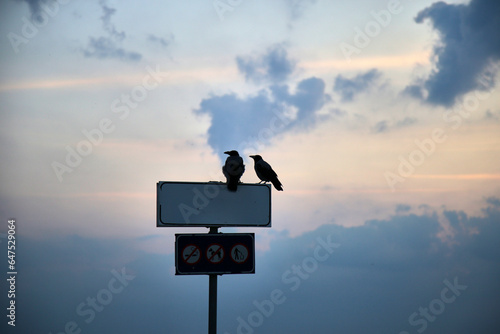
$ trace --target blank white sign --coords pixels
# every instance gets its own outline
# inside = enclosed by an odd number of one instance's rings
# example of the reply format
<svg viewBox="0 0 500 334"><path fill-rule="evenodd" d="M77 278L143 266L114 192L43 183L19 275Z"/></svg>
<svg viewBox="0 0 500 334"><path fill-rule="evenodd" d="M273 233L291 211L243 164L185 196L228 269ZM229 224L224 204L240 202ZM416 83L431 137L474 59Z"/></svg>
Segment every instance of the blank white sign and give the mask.
<svg viewBox="0 0 500 334"><path fill-rule="evenodd" d="M236 192L228 191L226 183L216 182L168 182L162 181L157 183L157 227L188 226L252 226L271 227L271 189L269 184L239 184Z"/></svg>

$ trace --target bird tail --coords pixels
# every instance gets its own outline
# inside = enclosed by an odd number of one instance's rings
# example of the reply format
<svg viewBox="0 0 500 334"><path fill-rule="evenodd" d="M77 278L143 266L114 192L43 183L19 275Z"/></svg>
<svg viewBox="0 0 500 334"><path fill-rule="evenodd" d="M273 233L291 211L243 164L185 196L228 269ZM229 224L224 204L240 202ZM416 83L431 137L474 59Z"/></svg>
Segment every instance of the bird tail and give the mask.
<svg viewBox="0 0 500 334"><path fill-rule="evenodd" d="M238 181L238 179L233 178L229 178L229 180L227 182L227 187L229 191L233 191L233 192L237 191Z"/></svg>
<svg viewBox="0 0 500 334"><path fill-rule="evenodd" d="M276 177L275 179L271 181L274 187L279 191L283 191L282 185L278 179Z"/></svg>

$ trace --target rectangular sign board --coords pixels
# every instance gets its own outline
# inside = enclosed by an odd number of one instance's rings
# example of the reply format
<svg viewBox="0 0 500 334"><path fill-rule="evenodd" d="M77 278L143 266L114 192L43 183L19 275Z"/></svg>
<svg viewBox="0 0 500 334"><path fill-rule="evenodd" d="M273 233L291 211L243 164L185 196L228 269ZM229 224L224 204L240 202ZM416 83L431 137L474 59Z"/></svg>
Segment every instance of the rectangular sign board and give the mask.
<svg viewBox="0 0 500 334"><path fill-rule="evenodd" d="M216 234L176 234L175 251L176 275L229 274L251 274L255 273L255 239L253 233L218 233Z"/></svg>
<svg viewBox="0 0 500 334"><path fill-rule="evenodd" d="M239 226L250 226L271 227L271 189L269 184L248 184L242 183L238 185L237 191L232 192L227 189L226 183L218 182L168 182L162 181L157 183L157 227L182 227Z"/></svg>

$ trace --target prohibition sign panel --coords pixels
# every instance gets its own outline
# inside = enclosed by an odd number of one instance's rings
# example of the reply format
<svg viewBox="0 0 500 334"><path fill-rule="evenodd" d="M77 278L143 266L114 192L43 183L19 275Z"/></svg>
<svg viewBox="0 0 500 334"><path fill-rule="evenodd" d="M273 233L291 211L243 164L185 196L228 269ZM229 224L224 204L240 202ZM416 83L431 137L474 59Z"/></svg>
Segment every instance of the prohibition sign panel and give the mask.
<svg viewBox="0 0 500 334"><path fill-rule="evenodd" d="M227 274L246 274L255 273L255 241L253 233L220 233L216 234L176 234L175 255L176 271L176 275Z"/></svg>

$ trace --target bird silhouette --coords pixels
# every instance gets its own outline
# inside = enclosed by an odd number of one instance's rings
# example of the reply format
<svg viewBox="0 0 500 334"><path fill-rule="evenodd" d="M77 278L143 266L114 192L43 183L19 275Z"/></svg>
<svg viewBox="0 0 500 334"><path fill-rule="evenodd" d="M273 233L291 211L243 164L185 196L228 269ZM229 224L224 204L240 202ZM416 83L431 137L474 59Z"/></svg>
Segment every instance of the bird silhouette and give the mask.
<svg viewBox="0 0 500 334"><path fill-rule="evenodd" d="M222 172L226 178L227 183L227 187L229 191L236 191L239 181L245 170L245 166L242 159L239 154L236 150L231 150L233 151L229 151L223 152L229 155L226 160L225 164L222 168Z"/></svg>
<svg viewBox="0 0 500 334"><path fill-rule="evenodd" d="M283 190L281 182L279 181L276 173L268 163L262 159L261 155L249 155L254 161L254 168L257 175L261 181L260 183L265 182L271 182L275 188L279 191Z"/></svg>

